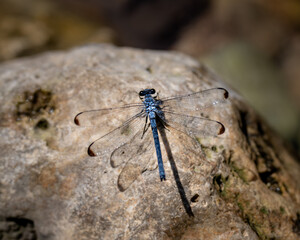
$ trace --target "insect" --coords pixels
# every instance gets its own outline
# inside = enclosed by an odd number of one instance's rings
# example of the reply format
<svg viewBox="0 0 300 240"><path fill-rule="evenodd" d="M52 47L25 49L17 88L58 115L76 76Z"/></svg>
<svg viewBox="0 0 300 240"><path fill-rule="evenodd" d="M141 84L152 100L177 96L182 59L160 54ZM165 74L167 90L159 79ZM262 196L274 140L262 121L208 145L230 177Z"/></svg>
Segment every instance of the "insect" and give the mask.
<svg viewBox="0 0 300 240"><path fill-rule="evenodd" d="M100 137L90 144L88 148L88 154L93 157L98 156L104 159L109 159L112 167L118 167L124 165L118 179L118 186L121 191L126 190L135 179L146 169L150 159L153 155L153 145L155 149L158 166L159 175L161 181L166 180L166 176L163 163L159 134L159 129L163 128L168 129L172 128L184 133L194 138L198 136L215 136L223 134L225 130L224 125L220 122L203 117L202 112L211 107L217 104L224 103L228 97L228 91L223 88L214 88L206 90L179 96L159 99L155 89L145 89L139 92L139 97L142 102L123 106L85 111L79 113L75 116L74 121L76 125L82 126L98 124L105 124L114 126L119 125L115 129Z"/></svg>

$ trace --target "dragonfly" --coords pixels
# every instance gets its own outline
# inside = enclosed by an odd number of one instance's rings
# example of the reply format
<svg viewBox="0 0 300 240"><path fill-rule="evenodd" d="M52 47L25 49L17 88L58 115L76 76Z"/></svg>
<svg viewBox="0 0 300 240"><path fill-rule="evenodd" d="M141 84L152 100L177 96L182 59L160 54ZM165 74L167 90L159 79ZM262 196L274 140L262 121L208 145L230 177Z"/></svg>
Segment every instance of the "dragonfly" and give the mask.
<svg viewBox="0 0 300 240"><path fill-rule="evenodd" d="M193 138L200 136L217 136L222 134L226 131L224 125L220 122L203 116L203 111L221 103L225 103L228 98L229 94L227 90L223 88L213 88L189 94L159 99L156 89L151 88L142 90L138 93L141 102L115 107L84 111L77 114L74 119L75 124L79 126L92 126L96 124L102 126L104 123L113 129L92 142L89 146L87 152L89 156L93 157L98 156L104 159L109 159L111 166L115 168L122 165L123 167L118 178L118 186L121 191L125 191L138 176L146 170L151 158L153 158L154 152L153 145L155 149L160 181L166 180L166 176L163 163L159 134L159 129L164 128L168 130L175 129Z"/></svg>

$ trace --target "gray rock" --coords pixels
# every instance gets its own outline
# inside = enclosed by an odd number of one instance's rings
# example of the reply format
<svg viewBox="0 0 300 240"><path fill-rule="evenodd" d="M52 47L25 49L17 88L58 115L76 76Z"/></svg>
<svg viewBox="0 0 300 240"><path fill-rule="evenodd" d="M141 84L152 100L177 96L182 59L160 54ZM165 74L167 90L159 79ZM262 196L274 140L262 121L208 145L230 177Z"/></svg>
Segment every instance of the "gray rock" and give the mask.
<svg viewBox="0 0 300 240"><path fill-rule="evenodd" d="M0 66L1 131L0 146L0 235L12 239L16 234L24 238L30 233L31 238L46 239L263 239L275 238L299 239L300 186L299 165L278 137L274 135L252 109L245 104L240 96L226 86L202 65L187 56L176 53L118 48L106 45L78 47L68 52L57 52L9 62ZM120 105L140 101L137 94L141 89L154 87L162 97L193 92L214 87L226 87L230 93L230 101L205 111L205 116L221 121L226 127L225 133L216 137L202 137L197 139L201 144L202 150L195 144L195 140L175 131L166 131L167 143L161 143L167 180L161 183L156 166L143 169L135 181L124 189L120 189L118 178L123 166L112 167L108 159L103 157L89 157L86 151L89 143L109 131L118 120L122 121L126 113L93 127L77 127L72 120L79 111ZM143 161L143 151L138 158Z"/></svg>

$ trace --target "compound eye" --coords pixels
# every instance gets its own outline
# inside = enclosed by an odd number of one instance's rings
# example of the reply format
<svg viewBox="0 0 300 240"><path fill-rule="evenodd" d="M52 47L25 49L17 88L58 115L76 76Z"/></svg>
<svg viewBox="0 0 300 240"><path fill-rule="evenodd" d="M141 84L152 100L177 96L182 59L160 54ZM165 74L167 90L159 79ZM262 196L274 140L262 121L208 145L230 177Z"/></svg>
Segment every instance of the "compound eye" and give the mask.
<svg viewBox="0 0 300 240"><path fill-rule="evenodd" d="M155 94L156 93L155 89L150 89L149 93L150 91L150 94Z"/></svg>
<svg viewBox="0 0 300 240"><path fill-rule="evenodd" d="M145 91L143 90L139 92L139 96L145 96Z"/></svg>

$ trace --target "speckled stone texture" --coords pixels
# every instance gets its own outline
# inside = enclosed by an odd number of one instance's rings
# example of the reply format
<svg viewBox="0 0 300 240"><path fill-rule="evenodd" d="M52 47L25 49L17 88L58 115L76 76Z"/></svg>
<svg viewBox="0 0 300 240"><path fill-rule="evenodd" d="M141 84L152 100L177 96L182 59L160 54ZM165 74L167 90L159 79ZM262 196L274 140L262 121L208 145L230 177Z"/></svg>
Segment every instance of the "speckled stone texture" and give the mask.
<svg viewBox="0 0 300 240"><path fill-rule="evenodd" d="M55 52L5 63L0 66L0 155L0 236L6 238L17 236L29 239L204 239L299 239L300 229L300 165L280 140L264 123L240 96L223 83L201 64L187 56L173 52L149 51L115 47L108 45L92 45L74 49L67 52ZM162 97L188 93L216 87L225 87L230 92L228 102L207 110L204 116L221 121L226 127L225 133L216 137L198 137L202 150L195 143L195 139L166 130L167 147L161 142L167 181L160 182L157 167L145 169L127 189L122 191L118 187L118 178L123 166L113 168L108 160L97 157L89 157L86 151L89 144L98 137L108 132L116 119L109 119L93 127L77 127L72 120L79 111L120 105L140 101L137 94L141 89L154 87Z"/></svg>

